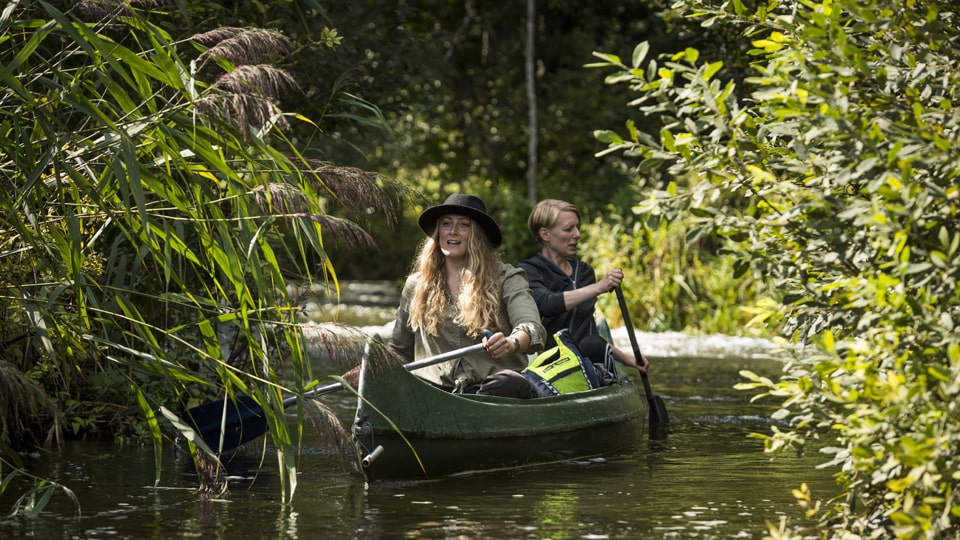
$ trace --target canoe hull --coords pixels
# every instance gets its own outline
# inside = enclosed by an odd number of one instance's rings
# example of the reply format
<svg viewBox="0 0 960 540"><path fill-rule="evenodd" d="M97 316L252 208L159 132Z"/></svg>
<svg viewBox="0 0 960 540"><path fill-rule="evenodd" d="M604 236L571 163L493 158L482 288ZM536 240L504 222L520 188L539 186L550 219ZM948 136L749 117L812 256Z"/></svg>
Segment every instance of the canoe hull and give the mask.
<svg viewBox="0 0 960 540"><path fill-rule="evenodd" d="M534 464L627 453L638 446L645 421L646 403L635 386L624 376L618 384L588 392L527 400L481 396L451 394L427 384L399 366L370 366L365 359L359 386L360 396L353 432L363 472L367 480L418 479L526 466Z"/></svg>

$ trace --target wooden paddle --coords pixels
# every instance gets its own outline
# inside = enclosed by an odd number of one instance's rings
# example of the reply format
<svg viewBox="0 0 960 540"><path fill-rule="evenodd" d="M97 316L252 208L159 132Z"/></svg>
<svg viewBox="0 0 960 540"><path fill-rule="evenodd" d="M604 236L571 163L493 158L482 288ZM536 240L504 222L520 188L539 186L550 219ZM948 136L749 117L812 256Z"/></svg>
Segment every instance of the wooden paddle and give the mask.
<svg viewBox="0 0 960 540"><path fill-rule="evenodd" d="M670 421L665 405L660 396L654 396L646 373L641 372L642 381L649 406L650 439L662 439L666 438L665 425ZM623 293L621 287L617 286L615 289L621 314L624 320L635 358L640 359L641 354Z"/></svg>
<svg viewBox="0 0 960 540"><path fill-rule="evenodd" d="M194 429L208 447L215 450L226 451L231 450L266 433L267 425L264 409L250 396L242 395L234 399L226 398L197 406L185 411L180 418ZM484 349L484 343L477 344L413 362L403 365L408 372L457 358ZM316 397L344 389L344 385L338 382L316 388L300 396L295 395L285 398L282 403L284 408L294 404L301 398Z"/></svg>

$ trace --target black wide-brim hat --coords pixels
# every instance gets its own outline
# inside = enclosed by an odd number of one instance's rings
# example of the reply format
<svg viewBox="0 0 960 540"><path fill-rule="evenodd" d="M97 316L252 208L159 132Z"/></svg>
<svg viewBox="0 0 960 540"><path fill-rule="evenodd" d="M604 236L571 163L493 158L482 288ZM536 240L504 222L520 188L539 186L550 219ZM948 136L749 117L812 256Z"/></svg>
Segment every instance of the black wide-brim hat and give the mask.
<svg viewBox="0 0 960 540"><path fill-rule="evenodd" d="M478 224L494 247L500 246L502 242L502 233L496 222L487 212L484 202L476 196L463 194L452 194L440 205L429 208L422 213L418 219L419 227L428 235L432 235L436 227L437 221L441 216L454 214L469 217Z"/></svg>

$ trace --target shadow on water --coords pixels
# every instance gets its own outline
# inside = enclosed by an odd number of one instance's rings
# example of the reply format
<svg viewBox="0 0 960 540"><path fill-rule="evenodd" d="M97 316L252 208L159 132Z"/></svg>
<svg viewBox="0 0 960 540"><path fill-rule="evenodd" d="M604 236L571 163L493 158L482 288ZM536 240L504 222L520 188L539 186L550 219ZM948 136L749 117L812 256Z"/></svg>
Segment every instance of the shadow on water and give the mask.
<svg viewBox="0 0 960 540"><path fill-rule="evenodd" d="M769 433L777 402L750 402L751 394L734 390L742 368L776 378L781 366L768 342L721 337L696 338L679 335L639 334L639 343L654 365L649 377L654 393L663 397L671 418L666 441L643 440L640 449L627 455L543 466L535 468L404 483L364 485L350 462L339 459L320 436L308 430L298 465L298 488L292 505L282 506L275 452L258 439L228 462L230 493L225 498L203 499L196 494L197 481L190 456L171 447L165 450L164 467L156 488L152 448L118 448L108 443L76 442L59 454L27 458L33 473L64 483L77 494L82 506L79 517L68 499L58 494L39 518L0 519L0 538L166 538L170 537L311 539L318 538L380 539L385 538L554 538L695 538L700 539L763 538L767 522L802 523L802 515L790 492L806 481L816 497L827 498L836 492L831 471L815 467L826 459L818 453L772 458L762 452L762 442L748 437L751 432ZM354 399L344 392L322 398L346 421L353 415ZM0 509L5 512L12 502L8 493L0 499ZM626 344L624 329L614 329L614 340Z"/></svg>

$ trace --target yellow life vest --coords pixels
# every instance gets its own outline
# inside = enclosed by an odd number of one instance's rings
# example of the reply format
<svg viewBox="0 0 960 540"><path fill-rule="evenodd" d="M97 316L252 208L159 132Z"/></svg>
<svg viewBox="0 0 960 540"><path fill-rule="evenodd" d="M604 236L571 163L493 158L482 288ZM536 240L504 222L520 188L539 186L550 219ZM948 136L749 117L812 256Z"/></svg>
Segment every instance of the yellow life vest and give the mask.
<svg viewBox="0 0 960 540"><path fill-rule="evenodd" d="M535 357L521 373L531 384L539 397L559 395L590 390L601 386L595 367L589 358L583 357L567 330L563 328L553 336L556 346L547 349Z"/></svg>

